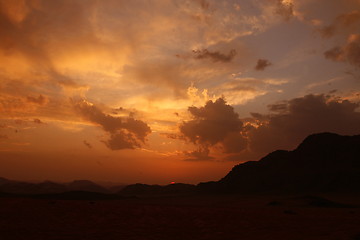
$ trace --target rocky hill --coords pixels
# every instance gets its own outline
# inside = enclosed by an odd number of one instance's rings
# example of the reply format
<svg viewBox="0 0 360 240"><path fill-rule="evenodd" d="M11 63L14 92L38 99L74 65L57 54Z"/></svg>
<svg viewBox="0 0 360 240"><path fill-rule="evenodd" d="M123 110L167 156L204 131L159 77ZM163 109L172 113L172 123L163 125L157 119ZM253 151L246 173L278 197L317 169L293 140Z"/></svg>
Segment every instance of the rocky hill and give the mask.
<svg viewBox="0 0 360 240"><path fill-rule="evenodd" d="M199 192L236 193L283 193L306 192L360 192L360 135L350 136L343 136L331 133L321 133L308 136L294 151L276 150L258 161L250 161L236 166L223 178L217 182L202 183L198 185Z"/></svg>

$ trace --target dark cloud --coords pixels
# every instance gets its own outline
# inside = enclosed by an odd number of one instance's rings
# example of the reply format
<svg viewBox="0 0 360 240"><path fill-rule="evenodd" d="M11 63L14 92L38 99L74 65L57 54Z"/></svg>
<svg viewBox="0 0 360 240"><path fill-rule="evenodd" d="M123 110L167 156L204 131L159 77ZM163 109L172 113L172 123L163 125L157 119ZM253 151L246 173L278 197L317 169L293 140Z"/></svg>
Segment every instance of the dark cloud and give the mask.
<svg viewBox="0 0 360 240"><path fill-rule="evenodd" d="M41 120L36 118L37 119L33 119L33 122L37 124L44 124Z"/></svg>
<svg viewBox="0 0 360 240"><path fill-rule="evenodd" d="M333 37L335 34L341 31L348 30L352 31L353 30L358 30L358 26L360 23L360 12L358 11L352 11L352 12L344 14L342 14L336 17L332 24L329 25L322 28L318 29L322 37L327 38Z"/></svg>
<svg viewBox="0 0 360 240"><path fill-rule="evenodd" d="M183 122L180 126L180 131L183 137L188 140L197 145L200 149L187 154L187 155L199 160L203 160L209 157L209 148L219 143L224 152L238 152L243 150L246 145L243 145L244 141L241 132L243 124L238 115L230 105L226 104L225 99L220 98L215 101L208 101L204 107L196 108L198 107L189 107L188 110L191 114L193 119L187 122ZM238 142L234 145L233 140Z"/></svg>
<svg viewBox="0 0 360 240"><path fill-rule="evenodd" d="M194 151L188 152L184 152L185 156L188 157L185 161L206 161L214 159L213 157L209 156L210 151L208 147L200 146L199 145L199 149Z"/></svg>
<svg viewBox="0 0 360 240"><path fill-rule="evenodd" d="M202 49L204 50L193 50L194 58L197 59L209 59L214 62L222 62L224 63L232 61L234 57L235 57L237 53L235 49L229 50L231 51L227 54L222 53L217 51L212 52L206 49Z"/></svg>
<svg viewBox="0 0 360 240"><path fill-rule="evenodd" d="M41 105L43 105L47 103L48 99L42 95L40 95L37 97L27 96L26 101L27 99L27 102L33 103Z"/></svg>
<svg viewBox="0 0 360 240"><path fill-rule="evenodd" d="M222 142L223 150L226 153L238 153L244 150L246 150L245 149L247 145L247 140L238 132L230 132Z"/></svg>
<svg viewBox="0 0 360 240"><path fill-rule="evenodd" d="M286 2L282 0L277 0L276 6L275 13L281 16L285 21L289 21L294 15L294 7L293 3L289 2Z"/></svg>
<svg viewBox="0 0 360 240"><path fill-rule="evenodd" d="M268 109L272 112L282 113L286 112L288 107L288 103L286 102L282 103L272 104L268 105ZM256 117L256 114L251 114L255 117Z"/></svg>
<svg viewBox="0 0 360 240"><path fill-rule="evenodd" d="M269 110L269 114L251 113L252 117L240 120L234 109L230 106L221 98L214 102L210 101L203 107L190 107L189 110L194 119L183 123L180 127L180 131L184 140L192 141L199 148L191 152L185 152L185 154L191 161L202 160L211 160L210 151L213 149L220 149L227 154L224 159L230 161L239 161L256 160L268 153L278 149L282 149L291 150L297 145L307 136L314 133L325 132L332 132L345 135L352 135L360 133L360 114L359 110L360 104L329 95L314 95L310 94L305 96L273 104L268 105Z"/></svg>
<svg viewBox="0 0 360 240"><path fill-rule="evenodd" d="M334 61L344 62L348 62L348 63L357 67L360 67L360 34L354 34L349 37L348 41L344 46L340 47L335 47L325 52L324 55L327 58Z"/></svg>
<svg viewBox="0 0 360 240"><path fill-rule="evenodd" d="M90 149L92 149L93 148L91 144L85 140L83 141L84 145Z"/></svg>
<svg viewBox="0 0 360 240"><path fill-rule="evenodd" d="M341 47L334 47L330 49L325 52L324 51L324 56L328 59L335 61L342 61L342 59L343 51Z"/></svg>
<svg viewBox="0 0 360 240"><path fill-rule="evenodd" d="M104 130L110 134L110 139L104 142L106 146L113 150L128 149L133 149L139 147L146 142L146 137L151 131L150 127L144 122L140 120L137 120L131 117L126 118L114 117L110 115L104 114L102 111L92 104L85 101L75 102L74 106L77 112L83 117L88 120L92 122L100 125Z"/></svg>
<svg viewBox="0 0 360 240"><path fill-rule="evenodd" d="M273 65L272 64L269 60L265 59L258 59L257 63L255 67L255 70L260 71L262 71L269 66Z"/></svg>
<svg viewBox="0 0 360 240"><path fill-rule="evenodd" d="M261 119L256 119L257 115L253 115L254 120L258 120L258 127L248 129L248 134L250 145L252 151L264 154L277 149L290 149L294 147L303 139L310 134L322 132L332 132L340 134L351 135L360 133L360 112L356 111L360 104L324 95L307 95L303 97L290 100L285 103L273 104L269 106L271 113L267 115L258 115Z"/></svg>

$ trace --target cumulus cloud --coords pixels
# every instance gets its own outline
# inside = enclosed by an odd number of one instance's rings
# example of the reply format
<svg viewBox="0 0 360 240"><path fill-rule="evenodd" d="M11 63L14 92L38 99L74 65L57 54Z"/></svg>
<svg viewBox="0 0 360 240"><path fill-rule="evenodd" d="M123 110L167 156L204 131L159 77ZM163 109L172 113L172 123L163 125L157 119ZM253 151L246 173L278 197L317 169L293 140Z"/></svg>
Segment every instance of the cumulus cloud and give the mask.
<svg viewBox="0 0 360 240"><path fill-rule="evenodd" d="M227 54L222 53L218 51L210 51L206 49L202 49L204 50L193 50L194 58L197 59L209 59L214 62L222 62L224 63L232 61L234 57L235 57L237 53L235 49L229 50L231 51Z"/></svg>
<svg viewBox="0 0 360 240"><path fill-rule="evenodd" d="M297 145L303 139L310 134L321 132L332 132L340 134L353 134L360 133L360 112L356 111L360 104L324 95L306 95L306 96L285 101L275 104L269 105L270 114L253 114L253 119L256 123L257 127L250 127L247 131L251 150L255 152L264 154L277 149L291 149Z"/></svg>
<svg viewBox="0 0 360 240"><path fill-rule="evenodd" d="M179 139L192 142L198 147L195 151L185 152L186 160L212 160L211 152L220 149L225 155L224 160L239 161L256 160L268 153L278 149L283 149L290 150L294 148L307 136L314 133L325 132L332 132L347 135L360 134L360 114L359 110L360 104L346 100L341 98L323 94L317 95L310 94L305 96L284 101L268 105L269 113L265 114L255 113L251 113L252 117L241 120L235 110L221 98L214 101L209 101L202 107L188 107L193 120L185 121L180 125L180 136L175 136Z"/></svg>
<svg viewBox="0 0 360 240"><path fill-rule="evenodd" d="M266 70L264 69L266 68L272 65L272 64L269 60L265 59L258 59L256 66L255 65L255 70L260 71Z"/></svg>
<svg viewBox="0 0 360 240"><path fill-rule="evenodd" d="M348 62L348 63L357 67L360 67L360 34L352 34L348 39L347 43L343 46L339 47L339 46L330 49L324 53L324 56L329 59L335 61L344 62Z"/></svg>
<svg viewBox="0 0 360 240"><path fill-rule="evenodd" d="M358 26L360 22L360 12L358 10L348 13L342 14L336 17L334 21L329 25L318 29L322 37L327 38L333 37L336 34L342 31L349 31L358 30Z"/></svg>
<svg viewBox="0 0 360 240"><path fill-rule="evenodd" d="M75 110L85 119L97 124L101 126L104 130L110 134L110 139L103 141L107 147L113 150L130 149L141 147L141 145L145 143L147 135L151 133L150 127L144 122L140 120L137 120L131 117L126 118L114 117L110 115L104 113L98 108L92 104L86 101L81 101L74 103Z"/></svg>
<svg viewBox="0 0 360 240"><path fill-rule="evenodd" d="M189 107L188 110L192 116L192 120L183 122L180 126L180 132L185 139L197 145L200 149L186 154L188 156L198 160L210 159L209 156L209 148L217 144L221 145L224 152L239 152L243 150L245 146L241 143L244 143L241 131L243 128L243 124L238 115L230 105L226 104L225 99L220 98L215 101L209 101L202 107ZM235 149L232 140L236 140L239 143Z"/></svg>

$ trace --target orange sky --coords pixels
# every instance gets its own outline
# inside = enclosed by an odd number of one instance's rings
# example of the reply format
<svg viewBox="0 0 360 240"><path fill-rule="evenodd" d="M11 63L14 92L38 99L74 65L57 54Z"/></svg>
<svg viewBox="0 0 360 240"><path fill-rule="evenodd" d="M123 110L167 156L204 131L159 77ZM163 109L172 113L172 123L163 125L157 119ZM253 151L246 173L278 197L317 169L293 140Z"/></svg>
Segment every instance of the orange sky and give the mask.
<svg viewBox="0 0 360 240"><path fill-rule="evenodd" d="M20 180L39 180L68 181L76 179L125 183L155 183L164 184L174 182L195 183L220 179L236 164L250 160L255 160L276 149L293 149L305 136L317 132L331 131L341 134L360 134L360 0L270 0L258 1L236 0L221 1L213 0L156 0L152 1L78 0L49 1L45 0L0 0L0 176Z"/></svg>

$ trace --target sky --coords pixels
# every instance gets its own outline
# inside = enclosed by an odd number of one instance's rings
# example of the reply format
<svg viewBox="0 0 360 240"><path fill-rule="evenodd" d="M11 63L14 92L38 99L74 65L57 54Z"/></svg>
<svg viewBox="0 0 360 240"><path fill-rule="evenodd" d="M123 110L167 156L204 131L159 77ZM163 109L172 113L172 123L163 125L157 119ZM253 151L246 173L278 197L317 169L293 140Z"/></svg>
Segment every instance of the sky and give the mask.
<svg viewBox="0 0 360 240"><path fill-rule="evenodd" d="M349 135L360 134L360 0L137 0L131 1L123 0L0 0L0 176L10 179L32 181L69 181L77 179L87 179L100 182L166 184L172 182L195 183L217 180L225 176L234 165L251 160L256 160L277 149L293 150L308 134L327 132Z"/></svg>

